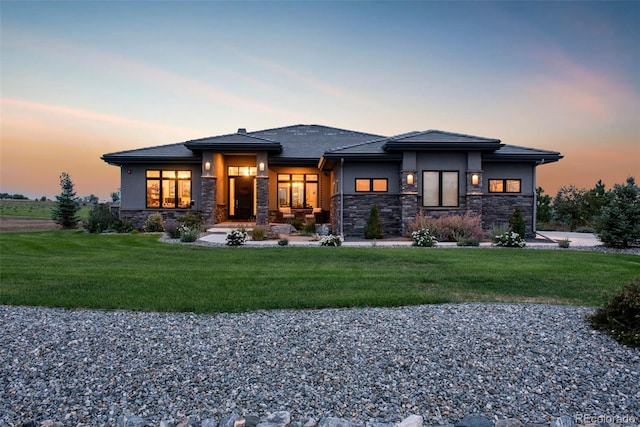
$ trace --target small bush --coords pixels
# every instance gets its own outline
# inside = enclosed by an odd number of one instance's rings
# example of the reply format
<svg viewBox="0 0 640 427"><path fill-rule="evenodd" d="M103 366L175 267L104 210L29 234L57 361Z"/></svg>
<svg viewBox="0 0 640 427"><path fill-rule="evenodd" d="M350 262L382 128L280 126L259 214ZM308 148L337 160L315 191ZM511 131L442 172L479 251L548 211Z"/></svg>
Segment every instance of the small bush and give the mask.
<svg viewBox="0 0 640 427"><path fill-rule="evenodd" d="M523 239L525 238L526 230L526 224L522 215L520 208L516 205L509 220L509 226L510 230L516 233Z"/></svg>
<svg viewBox="0 0 640 427"><path fill-rule="evenodd" d="M428 229L433 219L425 216L424 211L420 209L413 220L408 221L408 230L409 236L413 232L422 229Z"/></svg>
<svg viewBox="0 0 640 427"><path fill-rule="evenodd" d="M226 246L241 246L246 242L247 238L247 231L243 228L239 228L241 229L231 231L227 233L226 238Z"/></svg>
<svg viewBox="0 0 640 427"><path fill-rule="evenodd" d="M111 224L110 229L111 230L115 231L117 233L130 233L133 229L133 224L129 221L125 219L126 220L118 220L120 219L116 220Z"/></svg>
<svg viewBox="0 0 640 427"><path fill-rule="evenodd" d="M261 241L265 239L265 230L262 226L257 226L252 229L251 235L251 239L255 241Z"/></svg>
<svg viewBox="0 0 640 427"><path fill-rule="evenodd" d="M508 231L500 235L495 236L496 243L495 241L496 246L509 247L513 247L522 248L526 246L526 242L524 240L520 235L512 231Z"/></svg>
<svg viewBox="0 0 640 427"><path fill-rule="evenodd" d="M320 245L323 246L341 246L343 241L342 237L330 234L328 235L323 237L320 241Z"/></svg>
<svg viewBox="0 0 640 427"><path fill-rule="evenodd" d="M558 246L561 248L565 248L565 249L570 247L570 243L571 241L567 238L558 241Z"/></svg>
<svg viewBox="0 0 640 427"><path fill-rule="evenodd" d="M462 237L457 239L457 246L472 246L476 247L480 245L480 241L476 238L472 237Z"/></svg>
<svg viewBox="0 0 640 427"><path fill-rule="evenodd" d="M303 221L299 219L292 219L290 223L297 231L299 231L303 229L304 225Z"/></svg>
<svg viewBox="0 0 640 427"><path fill-rule="evenodd" d="M164 232L164 223L162 215L159 213L154 213L149 216L145 222L144 229L145 232Z"/></svg>
<svg viewBox="0 0 640 427"><path fill-rule="evenodd" d="M200 233L199 228L191 228L183 225L179 227L180 233L180 241L183 242L195 242L199 236Z"/></svg>
<svg viewBox="0 0 640 427"><path fill-rule="evenodd" d="M184 226L192 229L200 229L201 225L201 214L199 213L194 214L188 211L184 216L178 218L175 220Z"/></svg>
<svg viewBox="0 0 640 427"><path fill-rule="evenodd" d="M626 286L588 318L593 328L607 333L620 343L634 347L640 347L640 278L636 278L634 281Z"/></svg>
<svg viewBox="0 0 640 427"><path fill-rule="evenodd" d="M494 226L491 233L491 241L495 244L499 241L499 236L501 236L510 231L508 226L504 225L494 225Z"/></svg>
<svg viewBox="0 0 640 427"><path fill-rule="evenodd" d="M115 220L108 205L104 204L98 204L93 206L89 213L89 217L84 223L84 228L90 233L100 233L109 229Z"/></svg>
<svg viewBox="0 0 640 427"><path fill-rule="evenodd" d="M170 238L176 239L180 238L180 229L181 227L177 221L173 220L169 220L164 223L164 229L167 234Z"/></svg>
<svg viewBox="0 0 640 427"><path fill-rule="evenodd" d="M379 239L384 237L381 219L380 218L378 205L374 204L371 208L367 222L364 229L364 237L367 239Z"/></svg>
<svg viewBox="0 0 640 427"><path fill-rule="evenodd" d="M421 229L416 231L412 232L411 237L413 241L413 246L424 247L432 247L437 245L437 241L430 232L430 229Z"/></svg>
<svg viewBox="0 0 640 427"><path fill-rule="evenodd" d="M311 234L315 234L316 232L316 226L315 222L311 222L313 223L309 223L305 224L302 231L305 233Z"/></svg>
<svg viewBox="0 0 640 427"><path fill-rule="evenodd" d="M415 221L410 221L408 229L410 233L424 229L428 229L431 235L439 241L447 241L451 242L456 241L461 238L470 238L480 240L484 238L485 234L483 230L480 217L469 213L462 215L448 215L437 218L426 218L421 210L416 216Z"/></svg>
<svg viewBox="0 0 640 427"><path fill-rule="evenodd" d="M279 240L278 243L279 246L288 246L289 242L290 241L286 238L283 238Z"/></svg>

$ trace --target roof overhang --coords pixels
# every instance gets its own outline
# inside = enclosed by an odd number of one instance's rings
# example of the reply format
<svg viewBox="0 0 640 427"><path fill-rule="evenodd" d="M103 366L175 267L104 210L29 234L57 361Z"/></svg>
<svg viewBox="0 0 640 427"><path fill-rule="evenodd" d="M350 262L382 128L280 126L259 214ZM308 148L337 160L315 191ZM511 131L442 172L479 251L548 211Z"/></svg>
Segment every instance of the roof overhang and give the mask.
<svg viewBox="0 0 640 427"><path fill-rule="evenodd" d="M387 152L404 151L494 151L505 145L498 142L476 142L464 143L458 142L454 143L448 142L428 142L423 143L390 141L381 147Z"/></svg>
<svg viewBox="0 0 640 427"><path fill-rule="evenodd" d="M401 162L403 157L401 153L395 153L391 154L387 153L352 153L348 154L332 153L325 153L320 159L318 163L318 168L325 171L333 169L343 159L350 162Z"/></svg>
<svg viewBox="0 0 640 427"><path fill-rule="evenodd" d="M202 162L200 156L194 157L193 156L187 157L163 157L159 156L155 157L149 156L122 156L106 154L100 157L102 160L111 165L120 166L127 164L159 163L172 164L198 164Z"/></svg>

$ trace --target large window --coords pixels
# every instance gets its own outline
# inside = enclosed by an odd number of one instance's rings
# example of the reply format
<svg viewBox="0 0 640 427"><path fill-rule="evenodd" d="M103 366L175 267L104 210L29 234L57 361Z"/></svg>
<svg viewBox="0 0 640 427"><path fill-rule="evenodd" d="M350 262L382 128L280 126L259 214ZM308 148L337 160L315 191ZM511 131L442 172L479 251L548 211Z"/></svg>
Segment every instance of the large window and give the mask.
<svg viewBox="0 0 640 427"><path fill-rule="evenodd" d="M376 178L357 178L355 181L355 186L356 192L388 192L388 182L386 178L382 179Z"/></svg>
<svg viewBox="0 0 640 427"><path fill-rule="evenodd" d="M318 174L278 174L278 207L305 208L313 208L317 207L318 199Z"/></svg>
<svg viewBox="0 0 640 427"><path fill-rule="evenodd" d="M423 206L430 207L458 207L458 192L459 180L457 171L423 171Z"/></svg>
<svg viewBox="0 0 640 427"><path fill-rule="evenodd" d="M521 179L489 179L489 193L521 193Z"/></svg>
<svg viewBox="0 0 640 427"><path fill-rule="evenodd" d="M188 208L191 204L191 171L161 170L146 170L146 208Z"/></svg>

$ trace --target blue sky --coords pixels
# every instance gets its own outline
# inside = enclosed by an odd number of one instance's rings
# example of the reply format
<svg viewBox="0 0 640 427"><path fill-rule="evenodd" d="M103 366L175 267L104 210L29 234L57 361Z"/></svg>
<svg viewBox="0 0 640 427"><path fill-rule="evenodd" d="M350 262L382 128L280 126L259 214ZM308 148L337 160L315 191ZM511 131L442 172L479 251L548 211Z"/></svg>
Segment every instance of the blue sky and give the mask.
<svg viewBox="0 0 640 427"><path fill-rule="evenodd" d="M69 171L80 196L93 193L105 198L119 187L118 169L102 162L99 156L107 152L169 143L232 132L241 127L256 130L300 123L319 124L388 135L415 130L437 129L500 138L505 143L557 150L566 156L561 162L539 168L538 181L552 196L560 185L572 184L589 189L600 178L609 187L631 175L640 177L640 2L126 2L1 2L1 55L2 137L0 190L38 196L59 194L58 175Z"/></svg>

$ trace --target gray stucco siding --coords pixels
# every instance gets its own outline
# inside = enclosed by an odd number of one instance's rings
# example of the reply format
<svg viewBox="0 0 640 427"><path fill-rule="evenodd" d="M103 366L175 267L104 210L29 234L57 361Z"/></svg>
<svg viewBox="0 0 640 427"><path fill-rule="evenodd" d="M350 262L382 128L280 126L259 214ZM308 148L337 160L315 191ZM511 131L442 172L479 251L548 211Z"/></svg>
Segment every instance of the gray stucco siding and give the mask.
<svg viewBox="0 0 640 427"><path fill-rule="evenodd" d="M370 162L366 163L344 163L343 189L345 194L363 194L355 191L355 185L356 179L362 178L381 179L387 179L388 188L386 193L396 194L400 192L400 179L399 164L387 162ZM385 194L383 193L372 193L375 194Z"/></svg>
<svg viewBox="0 0 640 427"><path fill-rule="evenodd" d="M468 157L466 152L420 152L417 156L417 174L418 194L423 195L423 184L422 179L424 171L459 171L458 182L458 192L460 197L466 193L466 176Z"/></svg>

